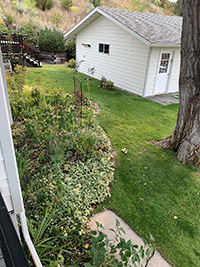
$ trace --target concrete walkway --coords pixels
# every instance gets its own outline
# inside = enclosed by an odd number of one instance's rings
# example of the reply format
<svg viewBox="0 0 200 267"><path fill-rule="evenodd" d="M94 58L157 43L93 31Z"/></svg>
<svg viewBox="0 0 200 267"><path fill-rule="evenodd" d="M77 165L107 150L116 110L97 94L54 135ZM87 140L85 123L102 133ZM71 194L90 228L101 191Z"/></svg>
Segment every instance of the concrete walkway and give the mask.
<svg viewBox="0 0 200 267"><path fill-rule="evenodd" d="M167 94L163 94L157 95L146 97L148 99L152 101L157 102L163 105L167 105L177 103L179 103L178 95L180 94L177 93L171 93Z"/></svg>
<svg viewBox="0 0 200 267"><path fill-rule="evenodd" d="M104 210L106 211L101 212L90 218L90 222L89 225L92 231L96 229L96 225L95 221L102 223L102 224L105 229L105 232L110 240L111 239L113 238L114 234L113 232L109 230L111 228L115 230L116 228L116 218L118 219L120 223L120 227L121 227L125 230L126 234L126 235L121 236L128 240L131 239L133 243L139 245L143 245L143 241L142 240L125 222L113 212L108 210ZM148 267L171 267L168 262L164 260L158 251L155 251L154 255L153 256L150 260L147 266ZM145 265L145 261L143 261L143 266Z"/></svg>

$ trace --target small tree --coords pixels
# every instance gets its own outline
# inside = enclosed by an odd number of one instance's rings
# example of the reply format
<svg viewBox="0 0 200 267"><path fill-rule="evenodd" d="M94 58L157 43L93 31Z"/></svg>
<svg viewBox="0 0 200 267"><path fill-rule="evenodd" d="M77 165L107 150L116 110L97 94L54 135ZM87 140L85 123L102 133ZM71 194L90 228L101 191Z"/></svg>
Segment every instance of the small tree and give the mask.
<svg viewBox="0 0 200 267"><path fill-rule="evenodd" d="M54 31L49 30L51 29L46 28L45 30L40 31L38 39L38 43L39 49L46 52L50 52L63 53L65 50L65 45L64 38L62 34L58 32L54 29Z"/></svg>
<svg viewBox="0 0 200 267"><path fill-rule="evenodd" d="M179 84L179 100L180 104L176 124L172 134L163 140L157 143L160 147L171 149L177 152L177 156L178 160L186 164L193 164L200 168L200 96L200 76L199 72L200 68L200 34L199 36L200 28L199 5L199 0L183 0L183 23L182 28L181 51L181 60Z"/></svg>
<svg viewBox="0 0 200 267"><path fill-rule="evenodd" d="M76 41L71 40L67 42L66 45L66 52L67 52L70 59L73 58L75 58L76 52Z"/></svg>
<svg viewBox="0 0 200 267"><path fill-rule="evenodd" d="M183 4L183 0L177 0L177 1L174 6L174 13L179 16L182 16L183 14L183 7L182 9Z"/></svg>
<svg viewBox="0 0 200 267"><path fill-rule="evenodd" d="M44 11L47 9L50 10L53 6L53 0L35 0L36 4L36 7Z"/></svg>

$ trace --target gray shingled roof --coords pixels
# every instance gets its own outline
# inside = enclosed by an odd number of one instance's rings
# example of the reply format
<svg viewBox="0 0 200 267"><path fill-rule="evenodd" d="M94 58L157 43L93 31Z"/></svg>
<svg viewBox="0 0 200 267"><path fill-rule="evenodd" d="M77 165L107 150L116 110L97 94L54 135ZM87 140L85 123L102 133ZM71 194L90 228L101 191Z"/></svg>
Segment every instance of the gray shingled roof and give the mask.
<svg viewBox="0 0 200 267"><path fill-rule="evenodd" d="M148 41L153 45L158 44L165 45L180 45L181 43L182 19L182 17L162 15L158 14L129 11L116 9L97 7L102 11L116 20Z"/></svg>

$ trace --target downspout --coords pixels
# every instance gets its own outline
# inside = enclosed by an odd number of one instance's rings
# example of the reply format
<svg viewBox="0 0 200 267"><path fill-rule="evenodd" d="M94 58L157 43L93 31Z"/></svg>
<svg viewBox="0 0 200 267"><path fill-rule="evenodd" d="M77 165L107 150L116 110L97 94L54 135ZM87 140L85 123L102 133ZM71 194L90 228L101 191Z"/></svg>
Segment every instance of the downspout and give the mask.
<svg viewBox="0 0 200 267"><path fill-rule="evenodd" d="M23 211L20 213L19 213L21 225L22 230L24 238L29 250L36 267L42 267L41 261L40 260L38 256L36 251L29 234L27 225L25 213L24 208Z"/></svg>
<svg viewBox="0 0 200 267"><path fill-rule="evenodd" d="M145 97L146 93L146 89L148 80L149 70L150 65L151 53L152 49L150 45L149 47L148 58L147 68L146 69L146 73L144 87L142 97Z"/></svg>

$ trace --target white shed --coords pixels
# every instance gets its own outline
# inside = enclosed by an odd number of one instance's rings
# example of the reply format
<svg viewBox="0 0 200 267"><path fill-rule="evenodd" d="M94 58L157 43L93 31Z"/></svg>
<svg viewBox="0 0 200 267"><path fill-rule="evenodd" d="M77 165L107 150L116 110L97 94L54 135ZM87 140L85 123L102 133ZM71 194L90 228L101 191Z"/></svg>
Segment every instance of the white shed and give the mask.
<svg viewBox="0 0 200 267"><path fill-rule="evenodd" d="M120 10L107 8L97 7L63 36L66 38L72 38L76 37L76 60L79 65L79 71L98 79L104 76L108 79L114 81L115 86L144 97L162 93L178 92L178 87L180 60L180 51L182 24L182 18L180 17Z"/></svg>

